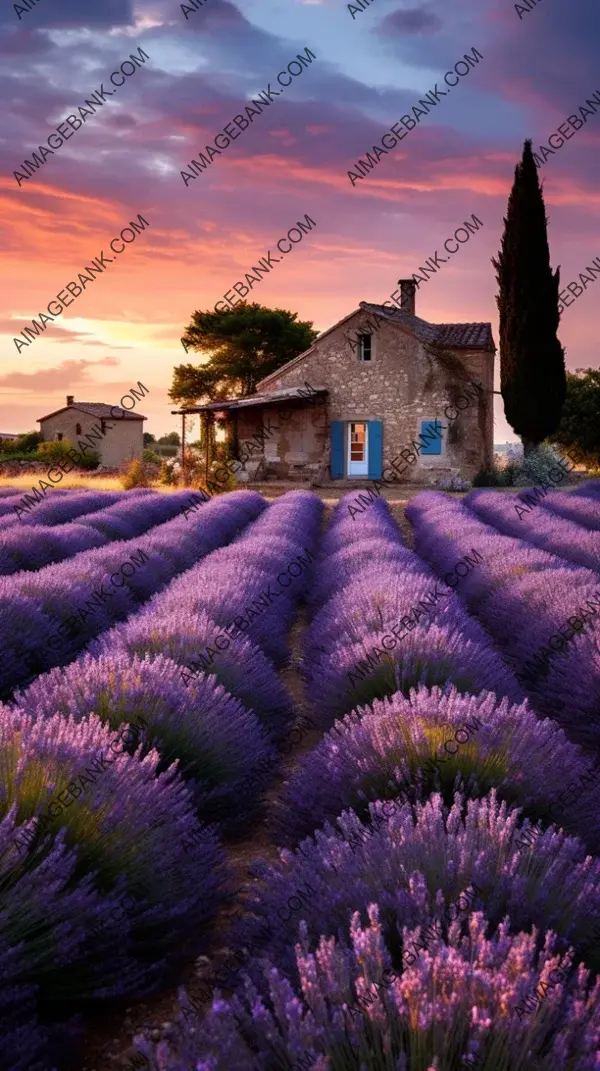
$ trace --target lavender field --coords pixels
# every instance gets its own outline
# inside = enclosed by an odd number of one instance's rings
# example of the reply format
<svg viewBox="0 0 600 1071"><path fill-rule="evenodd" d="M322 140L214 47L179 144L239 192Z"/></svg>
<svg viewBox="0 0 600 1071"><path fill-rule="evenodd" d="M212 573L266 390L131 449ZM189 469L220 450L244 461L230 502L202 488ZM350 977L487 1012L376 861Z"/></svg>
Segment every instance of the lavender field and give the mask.
<svg viewBox="0 0 600 1071"><path fill-rule="evenodd" d="M599 1071L600 1060L600 821L598 747L600 743L600 480L572 492L552 492L520 518L513 497L478 489L461 500L437 491L417 493L405 511L412 530L411 547L383 499L350 514L351 494L330 513L310 491L292 491L270 503L253 490L224 494L184 514L190 493L57 491L23 523L13 521L18 493L0 493L0 756L3 792L0 828L0 1069L14 1071L106 1071L109 1066L171 1071L512 1071ZM128 1039L136 1053L116 1064L85 1062L86 1038L102 1013L118 1032L127 1009L177 990L177 1007Z"/></svg>

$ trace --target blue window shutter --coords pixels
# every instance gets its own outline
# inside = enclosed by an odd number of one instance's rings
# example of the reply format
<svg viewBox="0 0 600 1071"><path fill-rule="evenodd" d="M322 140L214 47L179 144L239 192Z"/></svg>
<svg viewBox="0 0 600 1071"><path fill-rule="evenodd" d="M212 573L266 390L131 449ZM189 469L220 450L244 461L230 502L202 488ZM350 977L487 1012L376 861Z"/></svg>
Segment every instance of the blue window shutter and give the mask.
<svg viewBox="0 0 600 1071"><path fill-rule="evenodd" d="M422 445L421 453L424 455L441 455L442 451L442 428L441 421L437 420L430 421L421 421L421 430L420 437ZM426 436L429 438L429 442L421 437ZM430 438L435 435L435 439Z"/></svg>
<svg viewBox="0 0 600 1071"><path fill-rule="evenodd" d="M383 462L383 422L378 420L368 421L368 478L377 480L381 479Z"/></svg>
<svg viewBox="0 0 600 1071"><path fill-rule="evenodd" d="M344 421L332 421L330 425L330 473L332 479L344 478Z"/></svg>

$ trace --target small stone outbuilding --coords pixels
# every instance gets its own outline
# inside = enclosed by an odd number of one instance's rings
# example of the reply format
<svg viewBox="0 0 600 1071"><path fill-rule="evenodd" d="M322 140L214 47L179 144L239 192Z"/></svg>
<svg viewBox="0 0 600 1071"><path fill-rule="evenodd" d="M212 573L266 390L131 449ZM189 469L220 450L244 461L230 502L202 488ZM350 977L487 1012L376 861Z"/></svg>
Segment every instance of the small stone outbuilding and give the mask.
<svg viewBox="0 0 600 1071"><path fill-rule="evenodd" d="M400 307L361 302L359 308L321 334L310 348L258 383L256 395L181 410L181 414L200 413L205 425L217 414L229 427L233 453L243 462L249 480L303 480L320 486L333 481L379 480L394 458L405 483L432 484L442 475L458 474L471 480L480 468L493 464L493 407L495 346L490 323L432 324L415 316L415 281L400 280ZM397 459L417 458L405 465Z"/></svg>
<svg viewBox="0 0 600 1071"><path fill-rule="evenodd" d="M75 449L82 449L80 443L84 444L86 451L93 449L99 453L101 465L108 468L116 468L132 460L142 458L143 444L143 424L146 419L143 415L104 403L75 401L73 396L66 396L66 406L38 419L42 441L58 441L69 440Z"/></svg>

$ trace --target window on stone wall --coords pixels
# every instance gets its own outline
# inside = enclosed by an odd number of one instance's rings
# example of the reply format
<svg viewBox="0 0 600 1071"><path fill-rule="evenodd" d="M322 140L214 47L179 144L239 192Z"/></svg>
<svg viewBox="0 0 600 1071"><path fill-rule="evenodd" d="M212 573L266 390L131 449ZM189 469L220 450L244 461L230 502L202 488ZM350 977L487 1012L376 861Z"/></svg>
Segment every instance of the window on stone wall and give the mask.
<svg viewBox="0 0 600 1071"><path fill-rule="evenodd" d="M372 336L369 334L360 334L359 339L358 352L360 361L370 362L372 358Z"/></svg>
<svg viewBox="0 0 600 1071"><path fill-rule="evenodd" d="M57 441L62 441L63 437L63 433L62 432L58 432L57 431L56 436Z"/></svg>
<svg viewBox="0 0 600 1071"><path fill-rule="evenodd" d="M81 425L82 424L78 423L76 425L76 433L77 435L81 435Z"/></svg>

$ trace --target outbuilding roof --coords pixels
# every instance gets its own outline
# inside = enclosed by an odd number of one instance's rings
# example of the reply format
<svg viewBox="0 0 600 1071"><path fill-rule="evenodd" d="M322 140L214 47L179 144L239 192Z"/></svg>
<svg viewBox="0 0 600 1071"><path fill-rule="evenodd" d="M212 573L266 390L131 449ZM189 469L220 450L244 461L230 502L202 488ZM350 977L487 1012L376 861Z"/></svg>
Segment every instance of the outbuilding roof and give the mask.
<svg viewBox="0 0 600 1071"><path fill-rule="evenodd" d="M305 401L313 395L328 395L328 388L317 388L311 387L311 392L303 387L287 387L240 398L210 403L203 405L172 411L172 415L195 413L206 411L219 411L230 410L254 406L261 406L295 400Z"/></svg>
<svg viewBox="0 0 600 1071"><path fill-rule="evenodd" d="M59 409L38 419L38 423L55 416L65 411L75 409L85 412L89 415L102 418L117 420L127 419L134 420L145 420L148 418L141 414L132 412L115 405L113 406L106 403L88 402L82 402L78 401L68 406L63 406ZM124 414L124 417L114 417L114 409Z"/></svg>

